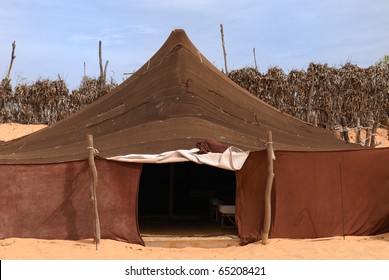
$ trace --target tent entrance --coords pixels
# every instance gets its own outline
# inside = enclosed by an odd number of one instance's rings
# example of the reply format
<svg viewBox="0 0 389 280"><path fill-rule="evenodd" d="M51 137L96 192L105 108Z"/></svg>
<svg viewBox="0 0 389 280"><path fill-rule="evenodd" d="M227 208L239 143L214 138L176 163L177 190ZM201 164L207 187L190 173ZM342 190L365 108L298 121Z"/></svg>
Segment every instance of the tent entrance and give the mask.
<svg viewBox="0 0 389 280"><path fill-rule="evenodd" d="M235 172L205 165L201 165L190 162L184 162L182 163L158 164L144 164L139 186L138 207L139 224L140 230L142 236L160 235L179 236L210 236L230 234L236 234L237 230L233 227L228 228L222 227L219 222L215 220L210 208L210 200L215 198L223 201L223 204L235 205L235 199L236 185Z"/></svg>

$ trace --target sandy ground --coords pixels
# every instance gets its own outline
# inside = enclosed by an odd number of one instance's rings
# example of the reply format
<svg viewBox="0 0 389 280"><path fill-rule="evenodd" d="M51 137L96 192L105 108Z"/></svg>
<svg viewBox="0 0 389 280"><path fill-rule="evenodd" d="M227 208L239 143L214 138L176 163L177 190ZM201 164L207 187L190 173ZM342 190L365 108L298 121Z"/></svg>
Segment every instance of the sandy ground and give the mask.
<svg viewBox="0 0 389 280"><path fill-rule="evenodd" d="M376 137L376 148L389 147L389 144L388 133L387 129L382 128L378 128L377 130ZM356 129L350 129L349 132L349 136L351 144L356 142ZM363 142L366 137L366 131L362 130L364 131L361 131L361 138ZM336 135L339 139L340 138L339 133L338 131L336 134Z"/></svg>
<svg viewBox="0 0 389 280"><path fill-rule="evenodd" d="M3 123L5 124L0 124L0 141L7 141L21 137L32 133L46 127L46 125L25 125L13 123Z"/></svg>
<svg viewBox="0 0 389 280"><path fill-rule="evenodd" d="M209 249L188 247L184 248L145 247L111 240L102 240L97 251L91 240L70 241L11 238L0 240L0 259L17 260L25 259L62 260L130 260L134 259L153 260L171 259L176 260L222 260L226 259L231 260L265 259L270 260L346 260L380 260L389 260L389 233L379 235L357 237L353 236L312 239L293 240L289 239L270 239L269 245L263 245L259 243L250 244L246 246L232 246L225 248L213 248ZM0 124L0 141L5 141L28 134L45 126L38 126L11 124ZM378 147L389 146L389 142L386 138L386 130L380 130L379 140L383 143Z"/></svg>
<svg viewBox="0 0 389 280"><path fill-rule="evenodd" d="M85 259L92 260L129 260L133 259L152 260L172 259L177 260L251 260L259 259L270 260L389 260L389 233L380 235L359 237L352 236L326 238L320 239L305 239L301 240L281 239L271 239L269 244L265 245L258 243L250 244L242 247L238 246L233 246L225 248L213 248L209 249L188 247L184 248L173 248L147 247L110 240L102 240L97 251L91 240L70 241L56 240L23 239L13 238L0 240L0 259L7 259L18 260L22 259L67 260L72 259L81 260Z"/></svg>

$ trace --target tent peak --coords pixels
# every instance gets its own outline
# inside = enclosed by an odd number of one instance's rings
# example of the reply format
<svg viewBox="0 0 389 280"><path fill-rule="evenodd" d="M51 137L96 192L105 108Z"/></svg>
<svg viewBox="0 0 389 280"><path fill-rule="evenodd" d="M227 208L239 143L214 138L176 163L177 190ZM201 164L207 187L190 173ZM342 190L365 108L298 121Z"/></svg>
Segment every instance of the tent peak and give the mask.
<svg viewBox="0 0 389 280"><path fill-rule="evenodd" d="M177 43L186 43L190 42L192 45L192 41L191 43L190 40L184 29L173 29L173 30L167 40L167 42L168 42L172 40Z"/></svg>
<svg viewBox="0 0 389 280"><path fill-rule="evenodd" d="M186 34L185 30L180 28L175 28L177 29L173 29L172 33L181 33Z"/></svg>

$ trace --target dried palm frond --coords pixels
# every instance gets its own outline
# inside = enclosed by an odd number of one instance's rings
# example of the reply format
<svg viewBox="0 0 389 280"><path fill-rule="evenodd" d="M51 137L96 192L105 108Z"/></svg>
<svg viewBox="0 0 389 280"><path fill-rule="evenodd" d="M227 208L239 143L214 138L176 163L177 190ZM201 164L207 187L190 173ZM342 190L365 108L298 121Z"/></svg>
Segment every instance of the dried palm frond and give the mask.
<svg viewBox="0 0 389 280"><path fill-rule="evenodd" d="M389 68L374 66L367 68L361 68L348 62L340 68L330 67L326 64L320 64L310 63L307 70L292 70L286 75L279 67L271 67L266 74L262 74L253 68L244 68L232 71L228 76L235 82L253 94L271 105L300 119L306 120L307 110L313 110L317 116L319 125L328 129L332 129L339 124L342 117L346 117L349 126L355 126L358 116L361 120L363 125L367 125L369 121L369 114L372 113L375 121L383 121L389 114Z"/></svg>

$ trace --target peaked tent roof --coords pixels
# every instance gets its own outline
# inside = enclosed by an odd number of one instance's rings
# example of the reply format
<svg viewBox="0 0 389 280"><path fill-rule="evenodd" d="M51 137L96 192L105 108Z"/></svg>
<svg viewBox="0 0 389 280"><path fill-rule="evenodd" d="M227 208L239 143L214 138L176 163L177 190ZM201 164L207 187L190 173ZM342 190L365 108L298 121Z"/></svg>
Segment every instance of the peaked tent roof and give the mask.
<svg viewBox="0 0 389 280"><path fill-rule="evenodd" d="M303 151L314 150L335 150L356 149L360 147L336 139L332 132L309 125L268 105L237 85L211 64L192 43L183 30L174 30L164 44L150 60L129 78L111 92L73 115L54 125L25 137L0 145L0 163L14 164L21 163L52 163L86 159L86 141L84 136L88 133L94 135L94 143L102 158L130 154L157 154L168 151L194 148L197 142L207 139L214 139L228 146L235 146L243 150L260 150L265 148L266 130L272 130L275 149Z"/></svg>

